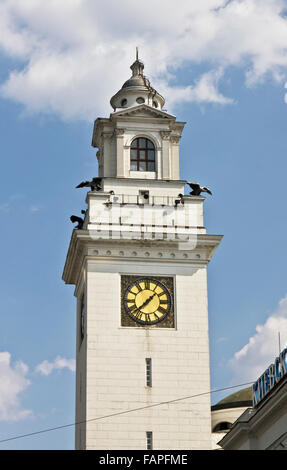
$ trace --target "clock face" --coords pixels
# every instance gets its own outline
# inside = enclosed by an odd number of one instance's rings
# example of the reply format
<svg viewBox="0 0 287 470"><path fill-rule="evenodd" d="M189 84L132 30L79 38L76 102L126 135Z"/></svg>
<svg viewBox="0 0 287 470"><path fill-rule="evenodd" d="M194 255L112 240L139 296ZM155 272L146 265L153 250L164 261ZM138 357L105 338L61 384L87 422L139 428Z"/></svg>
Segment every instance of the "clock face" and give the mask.
<svg viewBox="0 0 287 470"><path fill-rule="evenodd" d="M163 283L153 278L142 278L135 280L128 285L124 293L123 302L126 313L136 322L143 325L150 325L158 323L164 320L171 310L171 297L168 289Z"/></svg>

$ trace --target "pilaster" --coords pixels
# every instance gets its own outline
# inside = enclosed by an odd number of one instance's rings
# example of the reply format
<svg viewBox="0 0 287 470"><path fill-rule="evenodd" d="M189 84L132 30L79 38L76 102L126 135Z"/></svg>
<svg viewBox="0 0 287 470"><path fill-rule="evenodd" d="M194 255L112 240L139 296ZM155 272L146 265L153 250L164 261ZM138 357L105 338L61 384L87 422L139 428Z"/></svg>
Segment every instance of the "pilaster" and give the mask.
<svg viewBox="0 0 287 470"><path fill-rule="evenodd" d="M181 136L179 135L171 135L170 141L171 143L171 171L175 179L179 179L179 144Z"/></svg>
<svg viewBox="0 0 287 470"><path fill-rule="evenodd" d="M121 128L117 128L115 129L116 141L116 153L117 169L116 174L118 178L124 177L128 175L125 175L124 154L124 138L125 130Z"/></svg>
<svg viewBox="0 0 287 470"><path fill-rule="evenodd" d="M165 179L170 179L171 175L170 148L170 136L171 132L169 131L161 131L162 145L162 178Z"/></svg>

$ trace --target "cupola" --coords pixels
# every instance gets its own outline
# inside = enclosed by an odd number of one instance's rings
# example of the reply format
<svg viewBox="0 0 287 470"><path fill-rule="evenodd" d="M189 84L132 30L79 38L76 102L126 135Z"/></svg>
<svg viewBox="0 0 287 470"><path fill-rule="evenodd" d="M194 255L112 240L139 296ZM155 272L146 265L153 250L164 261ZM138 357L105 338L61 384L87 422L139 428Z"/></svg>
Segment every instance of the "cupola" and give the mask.
<svg viewBox="0 0 287 470"><path fill-rule="evenodd" d="M143 104L145 104L151 107L161 110L165 102L164 98L152 87L149 80L143 75L144 66L143 62L138 59L138 49L136 49L136 61L131 65L132 75L123 85L121 89L111 98L110 103L114 110L117 111L126 108L134 107Z"/></svg>

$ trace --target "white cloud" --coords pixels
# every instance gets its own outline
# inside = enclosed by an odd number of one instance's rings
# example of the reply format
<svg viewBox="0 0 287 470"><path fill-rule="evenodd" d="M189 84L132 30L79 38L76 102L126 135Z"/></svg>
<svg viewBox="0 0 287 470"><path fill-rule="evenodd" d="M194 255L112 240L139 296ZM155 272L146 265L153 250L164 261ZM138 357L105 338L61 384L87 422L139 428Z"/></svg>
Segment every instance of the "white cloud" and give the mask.
<svg viewBox="0 0 287 470"><path fill-rule="evenodd" d="M0 212L8 213L13 209L11 208L15 208L15 203L16 203L20 200L24 199L25 197L24 195L19 193L15 193L10 196L6 202L0 203Z"/></svg>
<svg viewBox="0 0 287 470"><path fill-rule="evenodd" d="M221 337L217 339L216 343L221 343L228 342L228 338L226 337Z"/></svg>
<svg viewBox="0 0 287 470"><path fill-rule="evenodd" d="M51 374L54 370L60 370L66 368L74 372L75 370L75 360L73 359L68 359L58 356L57 356L53 362L49 362L48 360L44 360L43 362L36 366L35 371L41 373L41 374L46 376Z"/></svg>
<svg viewBox="0 0 287 470"><path fill-rule="evenodd" d="M28 366L21 361L17 362L14 366L11 363L11 356L9 352L0 352L0 421L17 421L26 418L32 414L31 410L25 409L21 406L20 399L21 393L30 385L30 381L27 378L28 370Z"/></svg>
<svg viewBox="0 0 287 470"><path fill-rule="evenodd" d="M39 212L41 210L41 206L36 204L34 204L29 207L29 212L34 213Z"/></svg>
<svg viewBox="0 0 287 470"><path fill-rule="evenodd" d="M243 69L247 85L263 81L268 74L278 81L286 80L287 56L287 20L285 16L286 0L202 0L198 2L181 2L180 7L172 0L166 0L163 7L162 0L148 0L144 2L109 0L100 4L91 0L51 0L47 3L40 0L2 0L0 7L0 48L7 55L19 60L19 66L12 71L1 87L2 96L22 103L28 112L40 112L57 113L64 119L79 118L91 120L100 114L112 111L108 104L112 93L116 93L130 74L129 66L135 55L135 46L139 46L140 55L146 63L146 74L154 84L163 85L158 91L166 94L168 108L178 102L214 103L229 104L232 100L223 96L218 87L226 69L231 66ZM173 75L178 68L187 64L203 64L209 71L184 87L172 87Z"/></svg>
<svg viewBox="0 0 287 470"><path fill-rule="evenodd" d="M21 207L22 206L18 203L26 199L25 195L19 193L15 193L10 196L6 202L0 202L0 212L4 213L15 212L16 210L23 209L28 211L32 214L38 212L42 209L42 205L40 204L30 204L28 207L26 202L26 205Z"/></svg>
<svg viewBox="0 0 287 470"><path fill-rule="evenodd" d="M162 94L170 97L168 103L170 107L174 107L176 103L185 101L185 102L208 103L212 103L224 105L233 103L233 100L222 95L218 90L218 83L223 74L222 68L217 70L212 70L204 74L197 80L195 84L184 87L169 87L166 82L159 83L159 88Z"/></svg>
<svg viewBox="0 0 287 470"><path fill-rule="evenodd" d="M5 203L1 203L0 206L0 212L6 213L10 212L10 204L6 202Z"/></svg>
<svg viewBox="0 0 287 470"><path fill-rule="evenodd" d="M274 360L278 356L279 350L279 340L278 333L280 333L281 345L281 350L285 347L287 347L287 294L279 303L274 313L269 316L264 324L256 326L256 333L250 337L248 343L241 348L234 356L230 362L230 365L239 383L242 381L255 381Z"/></svg>

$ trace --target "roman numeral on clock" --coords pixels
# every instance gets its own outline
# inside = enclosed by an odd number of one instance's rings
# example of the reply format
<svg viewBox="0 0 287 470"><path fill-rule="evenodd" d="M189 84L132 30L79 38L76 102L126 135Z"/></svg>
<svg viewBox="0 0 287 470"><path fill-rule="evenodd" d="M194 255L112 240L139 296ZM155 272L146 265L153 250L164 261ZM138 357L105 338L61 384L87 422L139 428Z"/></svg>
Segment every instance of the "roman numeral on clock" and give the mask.
<svg viewBox="0 0 287 470"><path fill-rule="evenodd" d="M133 304L130 308L129 306L130 313L137 318L140 318L141 314L141 311L137 308L136 304Z"/></svg>
<svg viewBox="0 0 287 470"><path fill-rule="evenodd" d="M144 316L145 314L145 321L148 322L152 319L150 319L150 314L145 313Z"/></svg>
<svg viewBox="0 0 287 470"><path fill-rule="evenodd" d="M134 313L133 311L133 316L138 319L141 319L142 313L141 311L137 309Z"/></svg>
<svg viewBox="0 0 287 470"><path fill-rule="evenodd" d="M150 281L149 280L145 280L144 282L145 286L145 289L150 290Z"/></svg>

